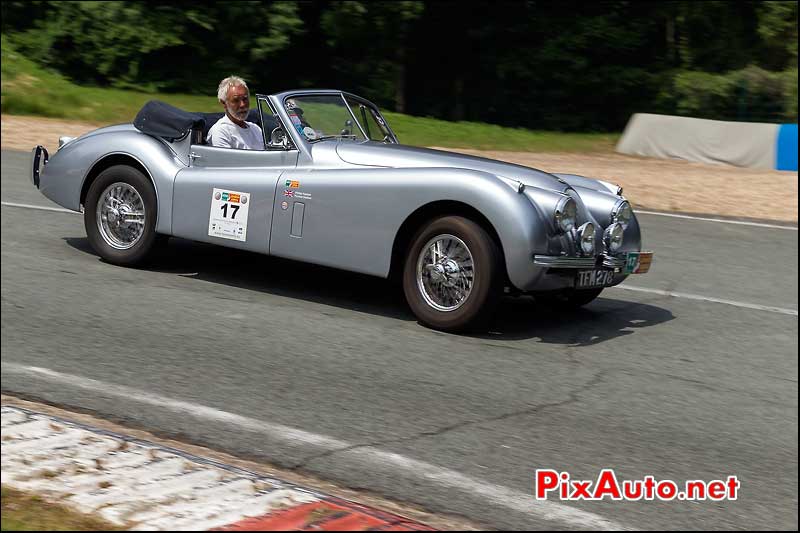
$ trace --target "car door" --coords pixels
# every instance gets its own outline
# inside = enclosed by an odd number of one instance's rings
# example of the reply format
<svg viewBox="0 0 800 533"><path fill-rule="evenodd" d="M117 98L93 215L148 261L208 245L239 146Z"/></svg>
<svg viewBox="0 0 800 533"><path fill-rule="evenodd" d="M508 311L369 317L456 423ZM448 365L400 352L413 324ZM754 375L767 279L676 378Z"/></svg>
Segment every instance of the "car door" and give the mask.
<svg viewBox="0 0 800 533"><path fill-rule="evenodd" d="M283 173L296 167L298 159L298 151L291 145L265 145L265 150L239 150L194 144L191 147L189 166L178 173L175 179L173 195L172 231L175 236L268 254L276 187ZM267 137L273 129L275 117L271 109L259 98L262 123L268 126L264 132Z"/></svg>
<svg viewBox="0 0 800 533"><path fill-rule="evenodd" d="M191 166L180 171L175 178L173 197L172 227L174 236L212 243L264 253L268 253L272 217L276 186L282 174L297 165L297 151L259 151L237 150L198 145L192 145L193 154Z"/></svg>
<svg viewBox="0 0 800 533"><path fill-rule="evenodd" d="M383 277L388 272L394 235L397 229L408 214L406 202L393 196L399 187L391 178L392 170L353 167L349 169L316 169L300 168L284 173L280 179L276 195L270 251L271 255L314 263Z"/></svg>

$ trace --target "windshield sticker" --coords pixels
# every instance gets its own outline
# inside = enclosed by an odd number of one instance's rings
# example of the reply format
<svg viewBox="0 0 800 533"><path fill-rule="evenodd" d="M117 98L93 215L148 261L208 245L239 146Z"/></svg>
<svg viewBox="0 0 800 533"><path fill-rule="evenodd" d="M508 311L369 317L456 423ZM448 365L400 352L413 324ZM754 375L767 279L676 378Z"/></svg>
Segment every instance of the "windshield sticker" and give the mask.
<svg viewBox="0 0 800 533"><path fill-rule="evenodd" d="M246 242L246 237L249 207L249 199L250 193L231 191L214 188L212 192L208 234L209 236Z"/></svg>
<svg viewBox="0 0 800 533"><path fill-rule="evenodd" d="M300 125L301 123L301 119L295 114L291 114L289 115L291 120L294 125Z"/></svg>
<svg viewBox="0 0 800 533"><path fill-rule="evenodd" d="M309 127L305 127L303 130L303 133L308 139L313 140L317 138L317 133L313 128Z"/></svg>

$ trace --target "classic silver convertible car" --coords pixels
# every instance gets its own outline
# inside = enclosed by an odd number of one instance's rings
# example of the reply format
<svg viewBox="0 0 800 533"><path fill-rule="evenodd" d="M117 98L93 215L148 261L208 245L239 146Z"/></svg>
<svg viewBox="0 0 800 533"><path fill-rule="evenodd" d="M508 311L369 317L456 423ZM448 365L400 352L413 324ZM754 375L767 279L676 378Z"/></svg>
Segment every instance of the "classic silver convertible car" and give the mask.
<svg viewBox="0 0 800 533"><path fill-rule="evenodd" d="M71 210L82 211L89 242L102 258L114 264L132 265L144 260L160 236L175 236L373 275L401 279L407 302L422 324L451 332L484 325L502 293L532 293L537 299L561 306L582 306L631 274L648 271L653 253L641 251L640 227L630 205L617 185L576 175L557 174L483 158L402 145L376 106L361 97L337 90L299 90L258 97L248 119L259 124L264 134L264 150L237 150L206 145L207 131L223 114L186 112L158 101L147 102L132 123L105 127L75 138L60 138L58 151L51 156L39 145L32 153L32 182L46 197Z"/></svg>

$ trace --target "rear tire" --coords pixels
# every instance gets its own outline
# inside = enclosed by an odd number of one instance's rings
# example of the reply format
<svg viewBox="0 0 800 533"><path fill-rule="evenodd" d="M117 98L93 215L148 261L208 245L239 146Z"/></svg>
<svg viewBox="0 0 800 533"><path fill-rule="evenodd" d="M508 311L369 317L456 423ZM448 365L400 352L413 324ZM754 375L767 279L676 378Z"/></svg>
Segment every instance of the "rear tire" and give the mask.
<svg viewBox="0 0 800 533"><path fill-rule="evenodd" d="M500 294L499 287L501 268L501 254L495 242L483 228L471 220L457 216L447 216L432 221L420 229L413 239L406 257L403 273L403 287L407 302L418 319L424 325L439 330L454 332L477 328L484 325L494 309Z"/></svg>
<svg viewBox="0 0 800 533"><path fill-rule="evenodd" d="M111 263L121 265L132 265L142 262L150 252L156 240L155 226L157 214L157 204L155 191L150 180L135 168L125 165L117 165L104 170L90 186L84 205L84 222L88 239L93 248L102 258Z"/></svg>

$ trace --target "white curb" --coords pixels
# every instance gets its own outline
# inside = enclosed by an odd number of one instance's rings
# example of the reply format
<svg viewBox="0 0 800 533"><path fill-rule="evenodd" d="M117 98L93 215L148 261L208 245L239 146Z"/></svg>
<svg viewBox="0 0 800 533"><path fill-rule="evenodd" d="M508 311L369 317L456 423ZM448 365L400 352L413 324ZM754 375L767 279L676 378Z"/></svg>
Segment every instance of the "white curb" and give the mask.
<svg viewBox="0 0 800 533"><path fill-rule="evenodd" d="M208 530L291 507L321 501L325 497L277 480L156 445L10 406L2 406L2 483L18 489L35 491L82 512L93 512L115 525L147 530Z"/></svg>

